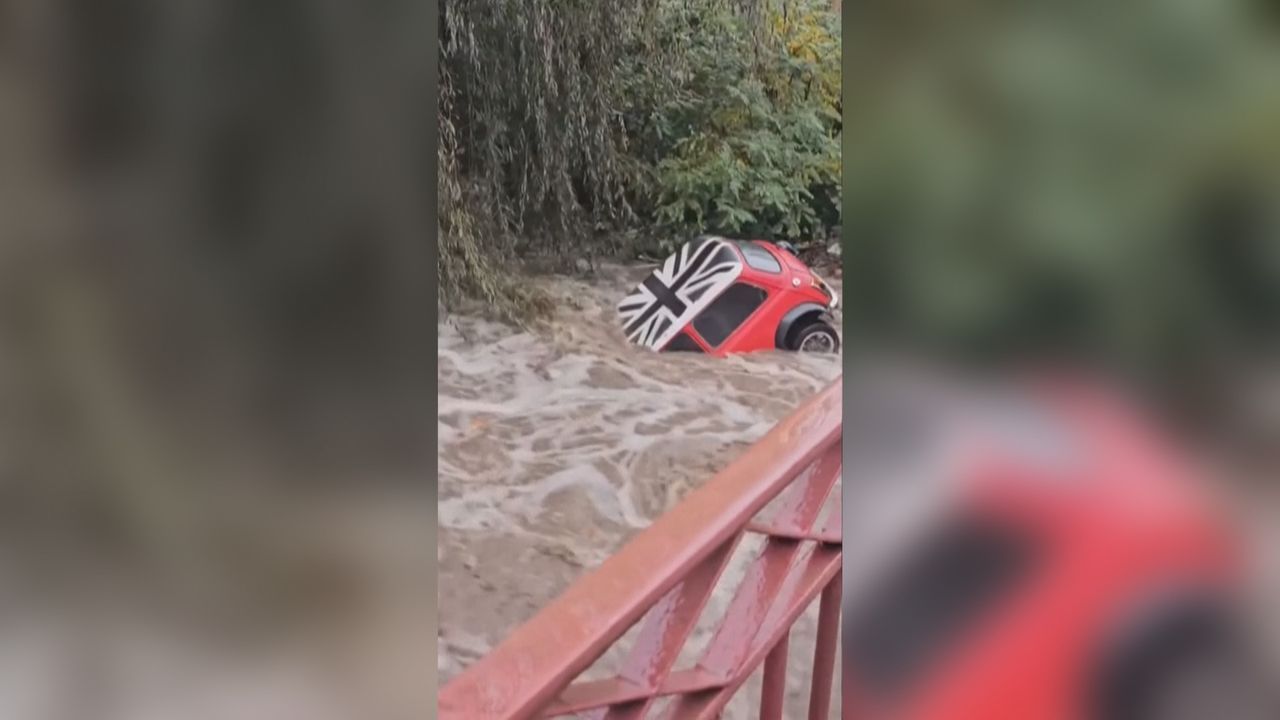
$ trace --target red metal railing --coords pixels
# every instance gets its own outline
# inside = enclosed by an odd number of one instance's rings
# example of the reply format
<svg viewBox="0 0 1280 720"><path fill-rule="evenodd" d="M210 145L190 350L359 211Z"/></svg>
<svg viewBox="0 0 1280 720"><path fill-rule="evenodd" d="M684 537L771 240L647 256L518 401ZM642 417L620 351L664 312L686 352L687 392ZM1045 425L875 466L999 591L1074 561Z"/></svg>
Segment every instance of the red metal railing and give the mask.
<svg viewBox="0 0 1280 720"><path fill-rule="evenodd" d="M820 597L808 712L810 720L828 718L839 635L841 543L840 506L835 488L841 472L841 384L838 380L777 425L732 464L687 497L489 653L442 688L438 707L441 720L516 720L574 715L611 720L651 717L661 701L663 717L679 720L715 718L763 662L760 718L782 718L791 625ZM741 539L750 532L766 537L696 664L677 669L677 661ZM643 623L617 674L604 680L574 681L639 622Z"/></svg>

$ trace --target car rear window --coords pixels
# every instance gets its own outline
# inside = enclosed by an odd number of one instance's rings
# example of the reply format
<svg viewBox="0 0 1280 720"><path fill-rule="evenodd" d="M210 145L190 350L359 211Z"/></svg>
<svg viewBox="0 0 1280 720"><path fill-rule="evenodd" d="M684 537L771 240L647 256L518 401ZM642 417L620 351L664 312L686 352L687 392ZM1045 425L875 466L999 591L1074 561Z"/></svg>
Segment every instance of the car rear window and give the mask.
<svg viewBox="0 0 1280 720"><path fill-rule="evenodd" d="M736 283L728 288L707 307L693 322L693 326L701 337L712 347L719 347L765 300L768 294L760 288L743 283Z"/></svg>
<svg viewBox="0 0 1280 720"><path fill-rule="evenodd" d="M952 520L927 539L866 603L851 608L845 635L845 659L873 694L895 697L945 655L963 635L991 613L1025 577L1033 561L1030 540L1013 529L988 521L967 518Z"/></svg>
<svg viewBox="0 0 1280 720"><path fill-rule="evenodd" d="M776 274L781 272L781 265L773 254L757 243L753 242L739 241L738 245L748 265L755 269Z"/></svg>

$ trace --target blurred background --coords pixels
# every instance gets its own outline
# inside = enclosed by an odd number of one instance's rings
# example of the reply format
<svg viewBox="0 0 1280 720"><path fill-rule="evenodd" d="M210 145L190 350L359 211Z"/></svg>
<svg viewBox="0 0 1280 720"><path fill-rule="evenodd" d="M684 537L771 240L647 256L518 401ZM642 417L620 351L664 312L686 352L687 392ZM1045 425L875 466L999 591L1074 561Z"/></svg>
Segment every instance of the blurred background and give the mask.
<svg viewBox="0 0 1280 720"><path fill-rule="evenodd" d="M0 535L0 718L404 718L428 715L435 701L421 669L430 667L434 613L434 495L429 468L431 261L433 5L422 3L5 0L0 7Z"/></svg>
<svg viewBox="0 0 1280 720"><path fill-rule="evenodd" d="M1137 396L1228 497L1258 572L1257 604L1274 647L1278 648L1280 512L1280 81L1280 4L1261 0L1141 0L1133 2L1020 3L907 1L846 3L843 18L843 228L846 358L888 352L1001 372L1027 364L1089 370Z"/></svg>
<svg viewBox="0 0 1280 720"><path fill-rule="evenodd" d="M1260 0L1037 3L1020 9L1000 2L950 3L915 1L861 3L845 8L844 237L849 284L849 330L936 353L980 359L1027 355L1088 359L1190 398L1207 384L1267 370L1280 320L1280 5Z"/></svg>

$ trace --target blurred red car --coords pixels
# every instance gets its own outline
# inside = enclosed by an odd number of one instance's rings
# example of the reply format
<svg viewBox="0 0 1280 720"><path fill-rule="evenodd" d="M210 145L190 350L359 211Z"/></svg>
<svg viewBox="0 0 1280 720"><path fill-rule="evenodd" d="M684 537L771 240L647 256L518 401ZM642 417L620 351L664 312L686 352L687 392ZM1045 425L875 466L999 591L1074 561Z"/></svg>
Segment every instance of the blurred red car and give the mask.
<svg viewBox="0 0 1280 720"><path fill-rule="evenodd" d="M839 351L840 338L830 313L839 305L835 291L785 246L762 241L736 241L705 235L683 245L617 305L624 332L631 342L658 351L692 351L720 356L771 349L834 353Z"/></svg>
<svg viewBox="0 0 1280 720"><path fill-rule="evenodd" d="M844 452L845 717L903 720L1165 720L1176 717L1231 720L1275 717L1252 692L1260 689L1233 624L1240 563L1230 533L1173 449L1162 444L1120 405L1101 393L1059 384L1021 392L961 392L910 381L901 387L875 382L845 403Z"/></svg>

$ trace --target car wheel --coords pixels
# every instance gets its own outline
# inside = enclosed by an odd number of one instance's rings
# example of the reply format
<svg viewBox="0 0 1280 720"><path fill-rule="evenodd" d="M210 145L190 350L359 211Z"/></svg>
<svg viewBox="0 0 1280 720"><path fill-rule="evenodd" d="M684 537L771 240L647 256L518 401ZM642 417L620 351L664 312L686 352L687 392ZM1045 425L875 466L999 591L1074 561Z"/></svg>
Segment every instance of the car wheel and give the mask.
<svg viewBox="0 0 1280 720"><path fill-rule="evenodd" d="M794 334L790 349L801 352L822 353L834 353L838 352L840 345L839 337L834 327L823 321L819 320L806 325Z"/></svg>
<svg viewBox="0 0 1280 720"><path fill-rule="evenodd" d="M1189 720L1216 718L1235 720L1259 720L1276 717L1275 699L1260 674L1253 656L1234 629L1222 624L1218 618L1189 616L1160 633L1146 637L1112 674L1102 717L1106 720Z"/></svg>
<svg viewBox="0 0 1280 720"><path fill-rule="evenodd" d="M1259 678L1247 668L1241 668L1237 658L1206 653L1200 656L1185 658L1179 666L1170 668L1162 678L1159 686L1152 688L1142 717L1154 720L1202 720L1208 718L1219 718L1235 720L1265 720L1276 717L1276 710Z"/></svg>

